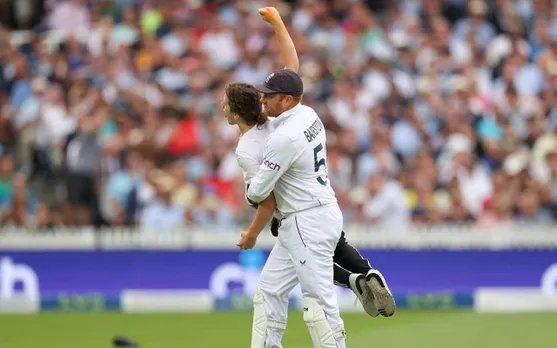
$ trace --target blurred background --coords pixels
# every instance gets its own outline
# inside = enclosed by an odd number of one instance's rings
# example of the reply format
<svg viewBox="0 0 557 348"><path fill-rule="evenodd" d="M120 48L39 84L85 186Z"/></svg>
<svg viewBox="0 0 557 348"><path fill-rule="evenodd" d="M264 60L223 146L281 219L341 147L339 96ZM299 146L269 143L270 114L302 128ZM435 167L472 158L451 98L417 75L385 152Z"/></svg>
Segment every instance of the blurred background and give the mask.
<svg viewBox="0 0 557 348"><path fill-rule="evenodd" d="M61 226L133 226L160 231L191 225L226 231L247 223L254 213L244 202L241 174L234 156L239 130L226 124L220 105L225 85L233 81L255 83L283 65L271 27L258 18L257 9L263 2L237 1L143 1L138 0L56 1L2 1L0 80L0 200L2 225L39 229ZM447 223L493 226L520 224L553 224L557 216L557 22L552 0L481 1L317 1L267 2L280 8L298 48L305 87L304 103L315 108L328 129L328 172L344 212L345 222L396 228ZM168 201L167 209L157 209L160 201ZM154 220L153 209L163 218Z"/></svg>
<svg viewBox="0 0 557 348"><path fill-rule="evenodd" d="M51 346L107 347L112 329L120 327L159 348L205 339L205 347L245 347L249 341L250 299L273 238L264 231L256 250L239 253L234 242L255 213L244 201L244 183L234 155L239 129L227 124L220 105L226 84L237 81L256 83L283 66L272 28L258 17L258 7L277 6L298 49L305 89L303 102L317 110L327 129L329 178L341 205L348 238L389 280L401 309L444 309L446 314L402 314L374 321L360 314L347 315L347 330L355 346L388 342L390 347L431 345L431 327L444 327L436 336L439 347L499 347L546 346L549 325L555 326L555 316L480 316L452 311L456 308L474 308L480 311L557 310L557 0L302 0L298 1L168 0L0 0L0 313L48 311L211 312L209 317L199 314L158 317L109 316L105 317L41 316L32 324L29 317L0 316L0 345L8 347ZM299 317L285 340L293 347L306 347L310 344ZM231 325L237 335L228 341L203 329L205 321L219 331ZM350 292L338 290L342 311L359 311ZM32 327L37 336L23 335L21 327ZM59 332L60 326L76 330L74 336ZM221 310L235 312L228 317L213 313ZM297 309L298 290L290 301Z"/></svg>

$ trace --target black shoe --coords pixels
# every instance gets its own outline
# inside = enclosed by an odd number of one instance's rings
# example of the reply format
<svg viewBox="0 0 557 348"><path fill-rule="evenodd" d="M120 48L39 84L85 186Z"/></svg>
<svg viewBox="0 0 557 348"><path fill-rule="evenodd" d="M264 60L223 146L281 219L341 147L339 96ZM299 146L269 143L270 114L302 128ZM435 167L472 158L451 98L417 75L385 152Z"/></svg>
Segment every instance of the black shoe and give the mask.
<svg viewBox="0 0 557 348"><path fill-rule="evenodd" d="M113 340L113 346L116 347L138 347L138 344L133 342L126 338L122 337L115 337Z"/></svg>

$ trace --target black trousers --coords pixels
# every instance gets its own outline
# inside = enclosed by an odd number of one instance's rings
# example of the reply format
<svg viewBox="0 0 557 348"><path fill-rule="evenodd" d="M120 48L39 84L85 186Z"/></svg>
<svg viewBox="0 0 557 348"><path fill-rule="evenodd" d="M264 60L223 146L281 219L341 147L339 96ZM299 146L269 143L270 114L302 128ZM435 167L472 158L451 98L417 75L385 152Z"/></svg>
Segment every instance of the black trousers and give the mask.
<svg viewBox="0 0 557 348"><path fill-rule="evenodd" d="M372 268L368 260L362 257L358 250L351 245L346 241L345 232L342 231L341 236L337 244L333 258L334 264L334 282L336 285L348 288L349 286L349 277L351 273L360 273L365 275ZM271 225L271 231L273 236L277 237L281 221L275 218L273 218Z"/></svg>
<svg viewBox="0 0 557 348"><path fill-rule="evenodd" d="M351 273L360 273L365 275L372 268L368 260L362 257L358 250L346 241L345 233L343 230L341 236L337 244L333 258L334 264L334 281L336 285L344 287L349 287L349 277Z"/></svg>

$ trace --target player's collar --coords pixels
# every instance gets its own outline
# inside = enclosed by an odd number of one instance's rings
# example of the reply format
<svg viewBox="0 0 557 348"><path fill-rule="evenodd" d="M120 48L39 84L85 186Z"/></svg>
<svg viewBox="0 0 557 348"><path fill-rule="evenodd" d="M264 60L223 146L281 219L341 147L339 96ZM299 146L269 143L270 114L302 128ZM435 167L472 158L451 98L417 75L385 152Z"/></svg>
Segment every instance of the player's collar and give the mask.
<svg viewBox="0 0 557 348"><path fill-rule="evenodd" d="M298 111L302 105L301 102L297 104L297 105L290 109L282 113L278 116L277 116L273 122L273 126L274 124L275 126L283 122L291 116L296 113L297 109Z"/></svg>

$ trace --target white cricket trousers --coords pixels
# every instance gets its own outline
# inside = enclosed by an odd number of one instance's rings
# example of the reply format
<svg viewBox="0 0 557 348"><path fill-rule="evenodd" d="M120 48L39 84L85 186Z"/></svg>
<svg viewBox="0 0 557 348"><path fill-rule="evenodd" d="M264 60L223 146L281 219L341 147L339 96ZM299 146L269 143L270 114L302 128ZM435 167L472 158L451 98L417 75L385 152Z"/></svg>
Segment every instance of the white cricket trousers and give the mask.
<svg viewBox="0 0 557 348"><path fill-rule="evenodd" d="M340 316L337 298L333 282L333 259L334 251L341 235L343 224L343 216L338 204L334 203L293 214L282 220L277 241L271 252L261 273L259 285L263 298L265 315L269 319L286 325L288 310L288 297L290 292L299 282L304 296L312 297L318 301L324 311L329 325L333 332L344 331L344 323ZM267 328L267 336L265 348L282 348L281 340L283 332ZM344 342L337 342L337 347L346 347Z"/></svg>

